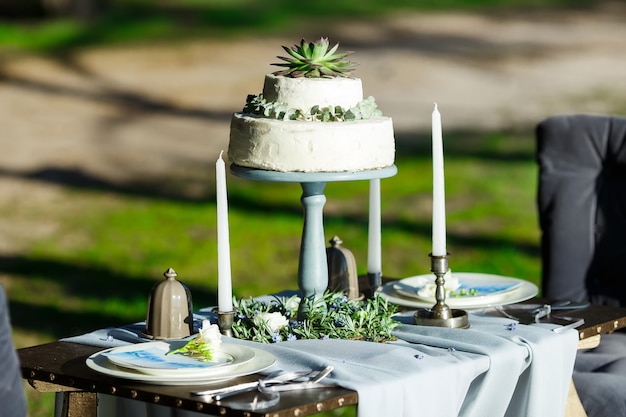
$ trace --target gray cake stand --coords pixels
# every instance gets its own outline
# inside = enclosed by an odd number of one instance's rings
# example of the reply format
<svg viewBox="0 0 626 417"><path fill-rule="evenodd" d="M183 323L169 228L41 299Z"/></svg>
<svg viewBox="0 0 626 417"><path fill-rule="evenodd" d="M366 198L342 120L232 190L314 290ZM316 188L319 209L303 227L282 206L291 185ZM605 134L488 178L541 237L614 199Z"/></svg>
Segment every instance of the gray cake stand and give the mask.
<svg viewBox="0 0 626 417"><path fill-rule="evenodd" d="M323 221L323 207L326 201L324 190L327 182L366 180L392 177L398 172L395 165L381 169L353 172L313 173L285 172L269 171L243 167L231 163L231 171L234 175L248 179L271 182L300 182L303 192L301 198L304 214L304 221L299 258L298 275L298 284L303 297L321 297L328 285L328 271Z"/></svg>

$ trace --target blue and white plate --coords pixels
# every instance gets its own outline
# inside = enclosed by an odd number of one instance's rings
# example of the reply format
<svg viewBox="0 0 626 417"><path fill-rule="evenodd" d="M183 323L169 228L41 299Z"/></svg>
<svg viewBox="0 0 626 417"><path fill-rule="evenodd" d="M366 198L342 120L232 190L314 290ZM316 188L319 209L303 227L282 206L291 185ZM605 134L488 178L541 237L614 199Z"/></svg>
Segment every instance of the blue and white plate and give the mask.
<svg viewBox="0 0 626 417"><path fill-rule="evenodd" d="M121 367L146 374L163 376L174 375L209 375L216 372L221 372L226 368L239 366L253 359L256 354L253 350L245 346L233 344L222 343L214 355L214 361L206 361L179 354L167 354L170 352L183 346L187 341L157 341L113 348L101 353L104 357L114 364Z"/></svg>
<svg viewBox="0 0 626 417"><path fill-rule="evenodd" d="M531 298L537 295L538 287L533 283L520 279L481 273L452 272L452 280L456 284L453 288L453 292L446 294L446 304L452 308L479 309L493 306L517 303ZM433 289L434 281L434 274L424 274L388 283L381 287L378 292L383 297L393 303L409 307L424 308L432 307L436 302Z"/></svg>
<svg viewBox="0 0 626 417"><path fill-rule="evenodd" d="M274 364L275 360L273 355L263 350L246 346L224 343L220 346L234 359L231 363L202 369L183 368L171 369L153 369L149 373L145 372L146 368L121 366L114 363L107 357L109 353L118 349L129 348L145 349L147 345L155 343L171 343L169 342L150 342L115 348L95 353L86 359L86 363L89 368L106 375L150 384L163 385L192 385L209 384L233 378L260 372ZM248 350L252 352L251 359ZM246 360L237 358L250 358Z"/></svg>

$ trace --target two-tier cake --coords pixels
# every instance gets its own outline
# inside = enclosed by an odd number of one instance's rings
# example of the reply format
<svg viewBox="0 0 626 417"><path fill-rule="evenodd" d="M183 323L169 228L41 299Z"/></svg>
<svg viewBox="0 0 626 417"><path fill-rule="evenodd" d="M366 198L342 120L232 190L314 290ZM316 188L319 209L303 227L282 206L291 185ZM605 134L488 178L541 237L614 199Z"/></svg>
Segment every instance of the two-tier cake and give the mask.
<svg viewBox="0 0 626 417"><path fill-rule="evenodd" d="M352 52L336 53L338 44L331 48L327 39L323 38L315 42L308 43L303 40L291 48L283 47L290 57L280 57L286 63L272 64L287 68L282 71L266 75L262 94L249 96L242 112L235 113L232 118L228 154L230 161L240 166L281 172L338 172L372 170L388 167L394 163L395 147L392 118L382 116L372 96L364 99L361 80L349 76L355 65L344 58Z"/></svg>

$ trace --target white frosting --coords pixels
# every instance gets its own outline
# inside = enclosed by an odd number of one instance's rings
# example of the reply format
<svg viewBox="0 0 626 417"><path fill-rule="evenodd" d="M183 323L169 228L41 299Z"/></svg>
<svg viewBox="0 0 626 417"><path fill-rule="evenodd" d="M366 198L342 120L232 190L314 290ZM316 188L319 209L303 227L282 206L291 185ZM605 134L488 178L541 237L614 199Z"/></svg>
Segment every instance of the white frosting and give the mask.
<svg viewBox="0 0 626 417"><path fill-rule="evenodd" d="M365 120L338 122L315 122L269 119L237 113L232 117L229 148L228 152L229 160L237 165L268 170L288 172L335 172L358 171L388 167L393 164L395 157L395 146L392 119L387 117L376 117Z"/></svg>
<svg viewBox="0 0 626 417"><path fill-rule="evenodd" d="M232 118L228 154L230 161L240 166L286 172L349 172L383 168L393 165L395 157L395 144L391 117L374 117L363 120L332 122L293 120L279 120L237 112ZM307 111L314 106L340 106L346 110L363 100L361 79L351 78L292 78L268 74L265 78L263 93L266 100L285 103L291 108Z"/></svg>
<svg viewBox="0 0 626 417"><path fill-rule="evenodd" d="M317 104L321 107L340 106L346 110L354 106L363 99L362 84L360 79L339 77L333 78L295 78L266 74L264 84L263 95L266 100L288 104L288 108L299 109L306 111Z"/></svg>

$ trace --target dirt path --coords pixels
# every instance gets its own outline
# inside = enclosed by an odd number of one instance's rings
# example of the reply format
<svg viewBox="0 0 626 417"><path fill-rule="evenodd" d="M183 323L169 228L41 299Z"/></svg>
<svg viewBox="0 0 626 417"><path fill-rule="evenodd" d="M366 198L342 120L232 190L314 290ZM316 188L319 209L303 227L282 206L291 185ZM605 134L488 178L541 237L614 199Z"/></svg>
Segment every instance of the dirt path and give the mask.
<svg viewBox="0 0 626 417"><path fill-rule="evenodd" d="M240 109L248 93L260 93L264 73L269 72L281 45L295 44L299 39L267 37L216 42L211 40L178 45L90 50L57 59L28 56L10 56L0 61L0 201L9 202L25 198L47 202L55 179L113 184L141 183L158 181L180 187L190 196L202 189L218 152L227 146L230 113ZM385 114L393 117L397 135L405 140L422 140L429 128L432 103L437 100L443 115L444 129L529 129L546 115L568 112L625 112L626 8L615 4L592 12L539 15L504 15L406 14L375 22L334 24L322 34L355 51L354 60L360 64L356 74L364 80L365 95L374 95ZM0 218L0 250L15 250L11 238L21 223L8 217ZM302 33L310 40L321 33Z"/></svg>

